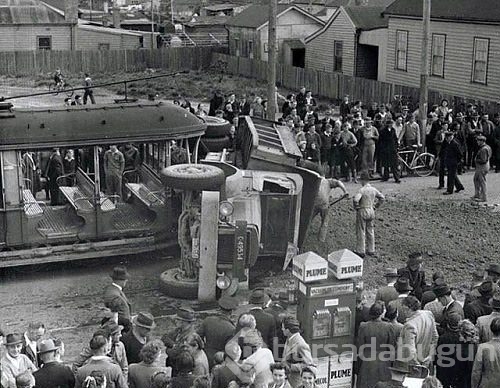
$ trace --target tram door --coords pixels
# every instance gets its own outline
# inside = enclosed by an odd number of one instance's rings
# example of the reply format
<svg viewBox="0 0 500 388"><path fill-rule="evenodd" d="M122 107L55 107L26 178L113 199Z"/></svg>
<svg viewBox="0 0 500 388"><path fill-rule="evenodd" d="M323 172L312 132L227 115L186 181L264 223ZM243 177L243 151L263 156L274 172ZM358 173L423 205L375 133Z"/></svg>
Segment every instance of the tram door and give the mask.
<svg viewBox="0 0 500 388"><path fill-rule="evenodd" d="M0 242L5 243L9 246L19 244L22 240L23 233L22 226L20 190L22 186L21 180L22 173L18 158L18 151L1 151L1 163L2 193L1 197L2 211L2 219L0 225Z"/></svg>
<svg viewBox="0 0 500 388"><path fill-rule="evenodd" d="M4 204L5 204L4 197L4 192L3 188L5 187L3 180L3 162L1 158L0 161L0 182L2 190L1 189L0 196L0 246L3 246L5 244L6 220L6 214Z"/></svg>

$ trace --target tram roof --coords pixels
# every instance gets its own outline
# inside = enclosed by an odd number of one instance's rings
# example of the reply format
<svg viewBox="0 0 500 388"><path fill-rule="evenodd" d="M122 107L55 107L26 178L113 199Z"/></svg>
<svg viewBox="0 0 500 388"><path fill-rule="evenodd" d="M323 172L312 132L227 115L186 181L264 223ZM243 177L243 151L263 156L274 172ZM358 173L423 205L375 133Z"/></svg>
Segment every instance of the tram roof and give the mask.
<svg viewBox="0 0 500 388"><path fill-rule="evenodd" d="M76 106L66 107L31 109L16 109L12 108L0 110L0 150L44 148L63 146L77 146L134 142L150 142L164 140L188 138L203 135L207 125L200 119L186 110L173 104L158 102L143 102L145 103Z"/></svg>

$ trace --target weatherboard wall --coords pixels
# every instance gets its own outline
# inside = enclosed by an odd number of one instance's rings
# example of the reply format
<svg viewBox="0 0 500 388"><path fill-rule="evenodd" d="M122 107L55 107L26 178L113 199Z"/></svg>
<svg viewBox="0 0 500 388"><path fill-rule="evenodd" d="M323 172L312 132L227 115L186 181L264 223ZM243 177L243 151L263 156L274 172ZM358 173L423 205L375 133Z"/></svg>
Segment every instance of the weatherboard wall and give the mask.
<svg viewBox="0 0 500 388"><path fill-rule="evenodd" d="M334 41L343 41L342 73L346 75L353 76L355 71L355 57L356 35L355 28L342 7L331 23L328 23L326 29L313 37L306 39L306 68L321 71L330 72L334 72Z"/></svg>
<svg viewBox="0 0 500 388"><path fill-rule="evenodd" d="M17 51L34 50L38 49L38 42L37 37L41 36L46 37L51 36L52 50L67 50L71 49L71 27L68 25L19 25L0 25L0 51Z"/></svg>
<svg viewBox="0 0 500 388"><path fill-rule="evenodd" d="M105 48L111 50L127 50L141 48L140 40L140 36L124 34L112 34L110 33L79 29L77 35L77 46L78 50L95 50L100 48L103 49Z"/></svg>
<svg viewBox="0 0 500 388"><path fill-rule="evenodd" d="M479 99L496 100L500 99L500 26L496 25L476 24L461 22L456 22L431 21L431 34L442 34L446 35L444 63L444 77L429 76L429 88L443 92L442 93ZM418 87L420 78L422 22L418 20L395 17L391 16L389 20L387 66L386 81L409 86ZM490 39L488 60L487 83L483 84L472 82L472 63L474 51L474 37ZM396 47L396 34L398 30L408 31L407 71L395 69ZM429 48L429 62L431 57L431 42Z"/></svg>

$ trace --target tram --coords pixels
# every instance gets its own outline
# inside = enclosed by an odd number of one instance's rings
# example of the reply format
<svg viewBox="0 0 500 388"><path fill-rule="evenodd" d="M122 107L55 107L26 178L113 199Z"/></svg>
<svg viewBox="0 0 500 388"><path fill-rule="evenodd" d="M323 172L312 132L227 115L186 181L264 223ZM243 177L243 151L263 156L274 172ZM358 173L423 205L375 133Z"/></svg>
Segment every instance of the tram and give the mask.
<svg viewBox="0 0 500 388"><path fill-rule="evenodd" d="M206 129L205 122L177 105L155 102L31 109L15 109L9 102L0 102L0 183L2 188L0 198L0 267L4 267L130 254L158 250L177 243L177 217L173 213L171 194L161 182L159 171L170 164L176 150L182 149L183 162L198 160L198 144ZM103 156L106 150L114 146L120 149L137 149L140 161L124 171L121 182L121 190L112 194L107 190ZM75 156L72 169L46 179L48 166L54 157L62 160L72 152Z"/></svg>

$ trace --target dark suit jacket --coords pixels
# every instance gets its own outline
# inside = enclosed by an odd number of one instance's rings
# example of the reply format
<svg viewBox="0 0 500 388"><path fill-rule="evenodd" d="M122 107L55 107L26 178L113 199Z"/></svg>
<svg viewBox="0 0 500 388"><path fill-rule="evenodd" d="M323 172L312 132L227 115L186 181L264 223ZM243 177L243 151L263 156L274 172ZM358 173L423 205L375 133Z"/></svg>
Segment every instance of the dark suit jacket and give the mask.
<svg viewBox="0 0 500 388"><path fill-rule="evenodd" d="M425 280L425 272L421 270L415 272L411 272L407 267L398 269L398 275L401 277L405 277L409 279L410 283L414 290L409 294L414 296L421 300L422 298L423 291L427 286Z"/></svg>
<svg viewBox="0 0 500 388"><path fill-rule="evenodd" d="M242 115L249 115L250 113L251 107L249 102L247 101L243 104L239 103L239 114Z"/></svg>
<svg viewBox="0 0 500 388"><path fill-rule="evenodd" d="M46 364L40 369L33 373L35 379L35 383L36 388L74 388L75 382L75 378L70 368L61 363L55 361Z"/></svg>
<svg viewBox="0 0 500 388"><path fill-rule="evenodd" d="M450 143L447 144L445 149L444 152L444 160L445 166L456 166L462 159L462 152L461 147L457 140L453 139Z"/></svg>
<svg viewBox="0 0 500 388"><path fill-rule="evenodd" d="M47 171L46 175L49 179L54 180L58 177L64 174L64 170L62 158L61 156L57 154L56 154L51 155L51 156L47 166Z"/></svg>
<svg viewBox="0 0 500 388"><path fill-rule="evenodd" d="M465 304L463 309L465 318L470 320L472 323L476 324L478 317L491 314L492 309L488 302L482 300L479 298L467 304Z"/></svg>
<svg viewBox="0 0 500 388"><path fill-rule="evenodd" d="M443 311L443 317L440 328L439 327L440 335L443 331L444 329L443 328L447 327L447 323L450 316L457 315L459 316L461 320L464 319L464 312L462 307L459 302L455 301L453 301L447 308L445 307Z"/></svg>
<svg viewBox="0 0 500 388"><path fill-rule="evenodd" d="M120 324L126 323L124 324L130 325L131 313L131 306L127 298L123 292L117 287L111 284L106 287L104 294L104 302L105 306L109 308L113 312L117 312L119 321Z"/></svg>
<svg viewBox="0 0 500 388"><path fill-rule="evenodd" d="M255 308L248 312L255 317L256 323L256 329L260 331L263 339L269 349L272 349L273 344L276 333L276 323L275 319L273 315L268 313L261 309Z"/></svg>
<svg viewBox="0 0 500 388"><path fill-rule="evenodd" d="M198 330L198 334L205 339L205 352L209 362L209 366L213 367L214 356L217 351L224 351L225 346L229 339L233 336L235 328L234 324L226 316L222 316L212 315L214 316L209 316L203 320L201 326Z"/></svg>
<svg viewBox="0 0 500 388"><path fill-rule="evenodd" d="M376 296L375 300L380 300L384 302L386 306L393 300L397 299L399 295L399 294L394 287L395 286L383 286L377 290Z"/></svg>

